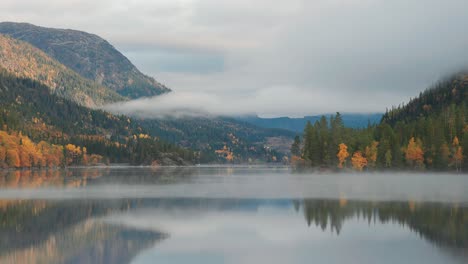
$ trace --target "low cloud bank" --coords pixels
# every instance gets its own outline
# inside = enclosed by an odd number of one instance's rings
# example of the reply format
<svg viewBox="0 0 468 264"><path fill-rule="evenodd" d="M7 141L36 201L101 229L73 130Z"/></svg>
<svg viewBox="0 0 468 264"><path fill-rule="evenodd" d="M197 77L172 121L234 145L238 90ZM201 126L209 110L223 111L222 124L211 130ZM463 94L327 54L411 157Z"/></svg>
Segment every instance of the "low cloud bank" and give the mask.
<svg viewBox="0 0 468 264"><path fill-rule="evenodd" d="M386 106L376 103L385 99L390 102L398 100L387 94L378 94L381 100L365 100L356 95L343 93L337 94L332 91L328 92L315 93L308 90L288 87L275 87L267 89L262 89L242 95L225 94L221 93L217 94L205 92L173 92L155 97L138 99L130 101L116 103L104 106L102 109L115 113L147 118L176 118L189 117L257 115L265 117L275 117L279 116L300 117L307 115L311 115L337 112L369 113L380 108L382 113ZM335 100L349 100L349 104L336 108Z"/></svg>

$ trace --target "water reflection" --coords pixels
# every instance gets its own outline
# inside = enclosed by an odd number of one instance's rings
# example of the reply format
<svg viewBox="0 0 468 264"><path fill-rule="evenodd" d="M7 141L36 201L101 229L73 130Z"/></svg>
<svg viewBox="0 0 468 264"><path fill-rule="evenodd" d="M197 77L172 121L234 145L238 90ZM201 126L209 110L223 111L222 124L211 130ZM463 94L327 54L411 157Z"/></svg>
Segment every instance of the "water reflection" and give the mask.
<svg viewBox="0 0 468 264"><path fill-rule="evenodd" d="M198 171L195 167L147 167L135 169L128 169L128 167L91 167L89 168L52 169L44 170L0 170L0 189L10 189L14 188L21 189L31 189L48 187L63 188L74 188L85 187L89 185L97 185L106 183L119 184L133 184L143 182L146 184L160 184L181 182L187 180Z"/></svg>
<svg viewBox="0 0 468 264"><path fill-rule="evenodd" d="M351 248L360 252L359 261L370 262L383 258L389 261L411 262L440 263L466 263L468 244L468 211L465 205L434 203L396 202L374 202L339 200L283 200L233 199L159 199L146 199L42 201L38 200L13 200L1 201L0 214L0 263L131 263L152 263L156 261L172 263L217 263L221 262L246 263L269 261L273 263L305 263L312 258L334 264L345 260L338 257L335 250L346 250ZM382 251L375 248L379 245L387 249Z"/></svg>
<svg viewBox="0 0 468 264"><path fill-rule="evenodd" d="M436 244L450 247L463 248L468 249L468 208L455 204L419 203L413 201L403 202L375 202L336 200L305 200L302 204L305 217L308 225L314 224L324 230L328 228L339 235L346 220L356 218L366 221L370 224L375 223L383 224L388 223L397 223L417 233L426 239ZM297 209L299 203L295 202Z"/></svg>
<svg viewBox="0 0 468 264"><path fill-rule="evenodd" d="M77 168L58 170L0 171L0 263L155 263L303 263L430 263L468 263L468 179L459 175L413 174L362 174L358 175L334 174L293 174L285 167L169 167L149 168L112 167L108 168Z"/></svg>

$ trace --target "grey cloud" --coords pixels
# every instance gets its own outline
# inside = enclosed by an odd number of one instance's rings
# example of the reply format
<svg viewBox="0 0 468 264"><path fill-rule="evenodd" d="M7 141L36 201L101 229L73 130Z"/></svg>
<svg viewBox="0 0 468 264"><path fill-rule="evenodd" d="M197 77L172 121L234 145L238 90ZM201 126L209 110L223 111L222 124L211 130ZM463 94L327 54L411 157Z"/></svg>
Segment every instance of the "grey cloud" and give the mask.
<svg viewBox="0 0 468 264"><path fill-rule="evenodd" d="M130 60L139 62L139 66L143 69L148 69L155 70L160 73L164 72L183 73L209 74L215 72L222 72L224 69L224 58L222 54L210 53L184 52L169 52L130 52L126 54ZM157 66L153 63L157 61Z"/></svg>
<svg viewBox="0 0 468 264"><path fill-rule="evenodd" d="M466 66L468 39L465 28L468 23L468 2L464 0L391 0L319 0L315 1L297 0L286 1L252 0L225 1L207 0L112 1L76 0L69 2L55 0L43 2L39 5L33 0L4 0L0 15L1 20L19 20L47 26L76 28L101 35L123 51L136 65L176 91L173 95L153 99L149 105L147 99L125 104L126 109L135 109L146 114L175 111L170 105L178 109L194 108L218 114L253 112L266 115L298 115L335 111L380 111L407 100L444 76ZM177 98L181 93L187 96Z"/></svg>

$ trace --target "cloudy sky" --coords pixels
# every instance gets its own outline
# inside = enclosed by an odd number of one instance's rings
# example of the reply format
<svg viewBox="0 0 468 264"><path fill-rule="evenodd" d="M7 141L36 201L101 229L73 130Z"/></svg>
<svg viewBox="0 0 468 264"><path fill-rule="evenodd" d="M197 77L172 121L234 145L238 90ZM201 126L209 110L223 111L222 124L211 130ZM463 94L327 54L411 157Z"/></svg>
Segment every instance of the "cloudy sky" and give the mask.
<svg viewBox="0 0 468 264"><path fill-rule="evenodd" d="M143 100L126 104L126 110L154 113L182 108L225 114L256 113L266 116L290 115L297 116L338 111L345 112L382 112L387 107L406 101L447 74L462 69L468 64L467 47L468 1L464 0L216 0L42 0L1 0L0 17L1 21L22 21L44 26L77 29L95 33L107 39L128 57L145 73L151 75L174 90L173 94L150 100Z"/></svg>

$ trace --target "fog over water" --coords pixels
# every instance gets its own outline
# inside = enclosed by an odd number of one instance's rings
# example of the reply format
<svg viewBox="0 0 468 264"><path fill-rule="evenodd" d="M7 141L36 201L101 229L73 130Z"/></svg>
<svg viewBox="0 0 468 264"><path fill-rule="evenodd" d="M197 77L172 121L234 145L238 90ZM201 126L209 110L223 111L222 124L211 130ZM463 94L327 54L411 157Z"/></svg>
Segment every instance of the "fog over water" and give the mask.
<svg viewBox="0 0 468 264"><path fill-rule="evenodd" d="M76 188L48 185L32 188L18 186L14 188L0 189L0 198L5 199L84 199L147 198L260 198L264 199L271 198L316 198L391 201L405 201L410 200L432 202L447 202L468 203L468 179L465 175L441 173L384 172L368 173L334 173L296 172L287 167L195 167L154 169L141 167L123 167L107 169L94 169L96 177L86 179L86 184ZM85 169L73 169L70 178L79 177Z"/></svg>

